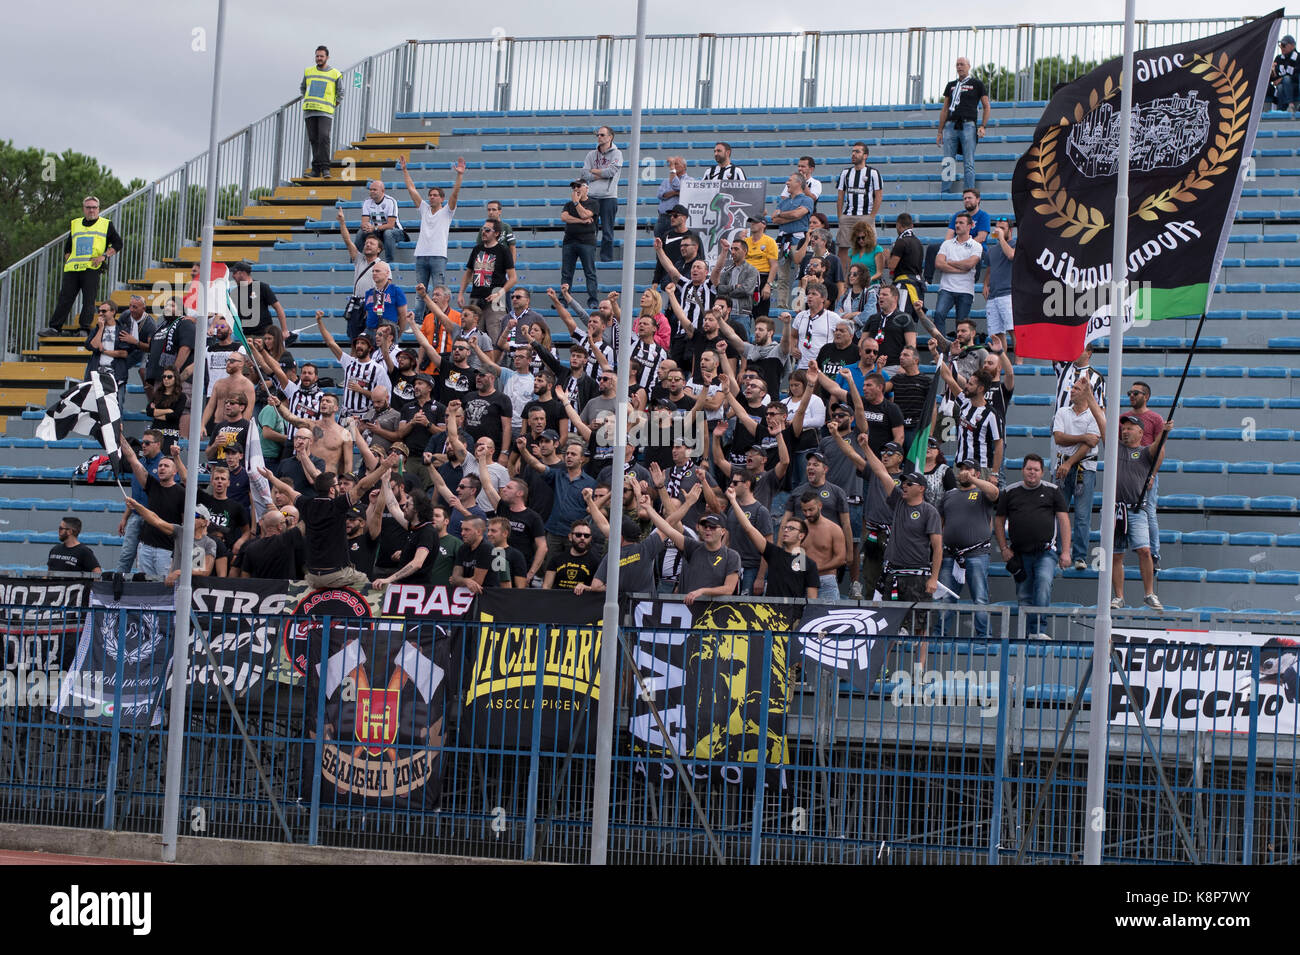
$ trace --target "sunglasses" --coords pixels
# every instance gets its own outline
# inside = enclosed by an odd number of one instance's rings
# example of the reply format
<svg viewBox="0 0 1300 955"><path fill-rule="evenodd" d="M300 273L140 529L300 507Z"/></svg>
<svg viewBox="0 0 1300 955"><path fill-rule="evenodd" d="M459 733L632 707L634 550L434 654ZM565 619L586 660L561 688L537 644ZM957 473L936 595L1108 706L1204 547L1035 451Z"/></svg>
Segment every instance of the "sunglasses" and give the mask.
<svg viewBox="0 0 1300 955"><path fill-rule="evenodd" d="M589 533L571 532L570 536L575 539L589 539L593 536Z"/></svg>

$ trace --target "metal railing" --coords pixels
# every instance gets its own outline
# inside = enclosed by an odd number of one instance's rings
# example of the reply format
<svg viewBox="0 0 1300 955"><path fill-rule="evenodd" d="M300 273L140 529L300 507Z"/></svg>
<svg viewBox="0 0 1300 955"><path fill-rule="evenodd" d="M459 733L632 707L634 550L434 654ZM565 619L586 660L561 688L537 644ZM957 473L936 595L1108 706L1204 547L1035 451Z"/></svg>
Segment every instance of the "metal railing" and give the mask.
<svg viewBox="0 0 1300 955"><path fill-rule="evenodd" d="M958 55L967 57L978 74L987 77L995 100L1043 100L1059 82L1074 78L1092 63L1119 55L1122 23L1112 22L893 29L867 32L665 35L648 37L645 108L788 109L937 102ZM630 108L633 36L522 38L499 36L474 40L407 41L344 69L346 92L332 128L335 145L361 139L368 130L388 131L396 113L497 110L625 110ZM207 160L204 153L105 210L125 240L124 254L111 259L101 296L143 276L147 268L176 257L181 248L198 240ZM305 169L308 151L297 98L220 142L218 217L227 218ZM36 345L36 331L49 320L62 280L62 248L66 233L0 273L0 345L6 355ZM1138 22L1139 48L1163 45L1230 29L1246 21L1240 18ZM1287 19L1283 31L1296 33L1300 20Z"/></svg>
<svg viewBox="0 0 1300 955"><path fill-rule="evenodd" d="M696 701L738 681L747 697L762 690L762 727L721 714L723 752L735 734L781 737L785 757L773 762L760 744L741 765L696 752L670 759L638 750L633 725L646 696L626 665L620 670L609 844L612 862L1010 863L1074 861L1082 850L1086 736L1094 729L1092 702L1072 709L1076 689L1088 685L1090 613L1046 610L1048 642L1013 635L1008 607L991 607L989 638L973 640L971 605L924 605L918 610L956 610L958 637L930 637L923 664L919 638L889 637L883 673L865 692L796 651L791 633L749 632L746 639L762 641L763 679L739 671L736 654L716 652L700 664ZM421 739L418 710L399 709L413 725L385 726L381 691L352 687L370 708L364 721L303 672L313 668L278 647L359 624L315 617L200 613L197 619L214 653L210 663L200 644L191 658L181 818L185 835L446 853L526 860L584 862L590 849L596 723L586 715L590 699L562 682L546 697L560 713L548 738L508 715L539 707L561 627L544 623L510 625L512 636L536 652L535 674L498 693L494 707L473 706L469 690L484 663L478 623L446 622L437 715ZM1236 693L1245 731L1234 731L1230 716L1209 718L1190 732L1109 722L1106 861L1297 862L1297 724L1264 724L1269 706L1258 689L1275 656L1260 646L1197 645L1196 654L1234 652L1236 671L1252 679L1256 694L1225 684L1212 667L1175 666L1153 679L1122 645L1111 674L1131 692L1141 679L1169 696ZM161 818L167 726L123 705L121 686L149 683L148 664L118 654L111 713L96 721L50 712L59 679L41 684L39 661L53 643L76 636L87 622L116 634L114 648L139 635L142 611L71 609L53 617L27 606L0 608L9 624L0 671L0 821L157 833ZM1284 618L1223 615L1211 627L1300 637L1300 623ZM1205 625L1179 616L1119 612L1116 630ZM374 652L400 678L393 647L410 638L410 621ZM624 628L629 655L663 632ZM421 683L418 674L395 692L413 701Z"/></svg>

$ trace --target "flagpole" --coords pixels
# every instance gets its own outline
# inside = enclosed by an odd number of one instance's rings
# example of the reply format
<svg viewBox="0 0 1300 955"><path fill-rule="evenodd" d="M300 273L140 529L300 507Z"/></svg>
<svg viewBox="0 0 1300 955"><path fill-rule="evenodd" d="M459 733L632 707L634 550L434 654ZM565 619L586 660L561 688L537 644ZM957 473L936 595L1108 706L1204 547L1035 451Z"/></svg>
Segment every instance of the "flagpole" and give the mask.
<svg viewBox="0 0 1300 955"><path fill-rule="evenodd" d="M202 230L198 314L195 319L195 341L188 441L181 554L182 560L181 574L175 596L174 633L171 698L168 725L164 810L162 829L162 861L176 862L179 805L187 699L188 647L190 636L190 614L193 572L191 558L194 541L194 516L197 504L199 449L202 433L202 409L206 363L206 340L213 253L213 242L217 189L217 151L218 123L221 95L221 74L226 0L218 0L215 43L204 218Z"/></svg>
<svg viewBox="0 0 1300 955"><path fill-rule="evenodd" d="M622 297L624 310L617 331L616 431L612 464L612 485L607 556L606 596L603 613L595 775L593 805L593 829L590 863L603 866L607 860L607 853L612 775L612 745L617 704L616 691L619 655L618 651L621 529L623 517L623 475L626 463L627 417L632 326L636 323L635 270L637 230L637 202L640 173L640 151L646 30L646 0L637 0L637 31L635 48L629 162L624 165L628 183L623 246Z"/></svg>
<svg viewBox="0 0 1300 955"><path fill-rule="evenodd" d="M1135 0L1126 0L1121 81L1121 115L1114 225L1108 366L1106 388L1107 406L1101 522L1101 565L1098 576L1096 618L1093 646L1092 694L1086 798L1084 864L1100 865L1105 826L1104 804L1108 742L1109 652L1112 624L1110 607L1115 530L1122 381L1127 271L1127 250L1129 203L1129 169L1133 78Z"/></svg>

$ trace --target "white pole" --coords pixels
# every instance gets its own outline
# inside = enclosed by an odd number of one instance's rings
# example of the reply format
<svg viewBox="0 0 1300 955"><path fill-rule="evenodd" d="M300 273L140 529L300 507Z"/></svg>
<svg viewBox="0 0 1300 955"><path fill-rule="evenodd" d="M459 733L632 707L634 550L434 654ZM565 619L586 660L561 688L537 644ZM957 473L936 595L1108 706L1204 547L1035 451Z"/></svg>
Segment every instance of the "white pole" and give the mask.
<svg viewBox="0 0 1300 955"><path fill-rule="evenodd" d="M1106 421L1101 528L1101 564L1098 577L1096 623L1094 632L1091 717L1088 748L1084 864L1100 865L1105 826L1104 804L1108 739L1109 659L1112 624L1110 608L1115 529L1120 420L1123 399L1122 382L1127 267L1127 247L1129 204L1129 167L1133 78L1135 0L1126 0L1121 83L1121 114L1118 170L1115 205L1108 366L1106 389Z"/></svg>
<svg viewBox="0 0 1300 955"><path fill-rule="evenodd" d="M192 561L187 557L192 553L194 538L194 515L197 503L199 453L206 358L207 317L213 256L213 240L217 193L218 120L221 94L221 64L225 18L225 0L218 0L217 22L214 49L213 86L206 177L205 209L202 231L198 314L195 320L195 340L187 456L182 544L182 570L175 596L174 649L172 663L172 689L168 725L164 810L162 833L164 862L175 862L187 699L188 650L192 585Z"/></svg>
<svg viewBox="0 0 1300 955"><path fill-rule="evenodd" d="M637 32L635 45L631 127L628 160L623 167L628 182L623 247L622 289L622 315L617 334L616 432L612 465L612 484L606 599L604 606L600 669L601 691L598 708L595 787L593 805L593 831L590 862L595 865L606 864L610 812L610 795L612 776L612 743L617 702L615 692L619 659L618 648L620 569L619 562L623 508L622 477L626 463L627 419L631 333L639 309L635 295L636 240L646 21L646 0L637 0Z"/></svg>

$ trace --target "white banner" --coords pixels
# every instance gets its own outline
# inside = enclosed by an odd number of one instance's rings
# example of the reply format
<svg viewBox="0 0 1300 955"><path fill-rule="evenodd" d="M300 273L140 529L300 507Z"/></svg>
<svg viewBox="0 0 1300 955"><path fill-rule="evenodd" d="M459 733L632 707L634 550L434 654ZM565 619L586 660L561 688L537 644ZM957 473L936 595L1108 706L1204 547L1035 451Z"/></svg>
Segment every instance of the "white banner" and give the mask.
<svg viewBox="0 0 1300 955"><path fill-rule="evenodd" d="M1283 637L1227 631L1170 631L1115 628L1113 639L1133 694L1126 692L1118 672L1112 670L1108 711L1111 724L1137 727L1139 713L1145 725L1182 732L1250 732L1252 706L1257 707L1259 733L1300 735L1300 712L1297 708L1299 642ZM1259 659L1258 682L1252 674L1252 659L1257 651Z"/></svg>
<svg viewBox="0 0 1300 955"><path fill-rule="evenodd" d="M723 181L713 180L691 180L681 184L680 203L689 210L689 228L699 234L704 247L701 251L712 269L722 239L733 240L747 232L749 215L760 216L764 214L767 184L766 180Z"/></svg>

